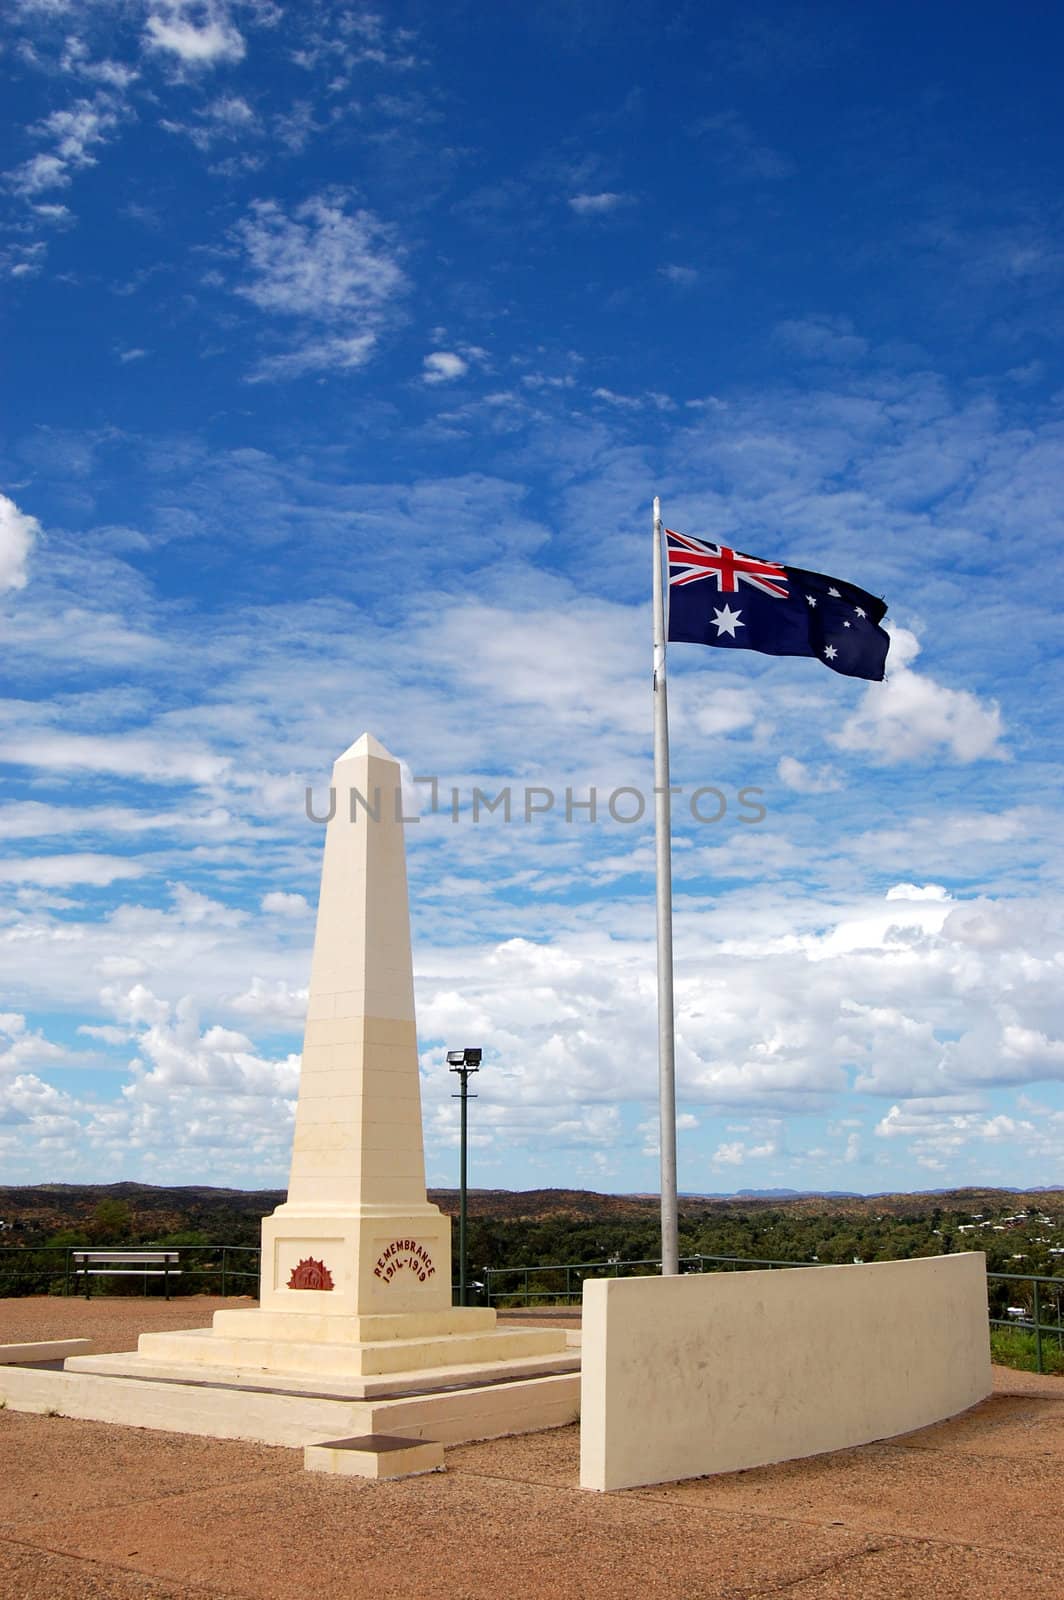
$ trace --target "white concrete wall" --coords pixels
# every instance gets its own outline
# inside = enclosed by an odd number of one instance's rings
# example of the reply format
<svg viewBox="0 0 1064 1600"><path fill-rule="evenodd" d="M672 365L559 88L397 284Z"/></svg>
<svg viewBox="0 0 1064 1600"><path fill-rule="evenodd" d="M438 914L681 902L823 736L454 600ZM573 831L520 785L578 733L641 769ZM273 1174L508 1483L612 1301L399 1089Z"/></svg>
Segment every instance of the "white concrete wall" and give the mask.
<svg viewBox="0 0 1064 1600"><path fill-rule="evenodd" d="M979 1252L916 1260L848 1266L593 1281L584 1287L581 1404L581 1483L584 1488L606 1490L735 1470L847 1447L912 1430L962 1411L990 1393L991 1381L984 1256Z"/></svg>

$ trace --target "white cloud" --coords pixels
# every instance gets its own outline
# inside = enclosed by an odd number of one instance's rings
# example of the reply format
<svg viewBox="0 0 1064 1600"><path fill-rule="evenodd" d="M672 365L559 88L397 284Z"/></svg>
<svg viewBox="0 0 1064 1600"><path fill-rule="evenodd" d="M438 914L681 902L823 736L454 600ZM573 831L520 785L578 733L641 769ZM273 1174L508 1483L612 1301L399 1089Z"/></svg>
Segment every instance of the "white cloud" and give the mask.
<svg viewBox="0 0 1064 1600"><path fill-rule="evenodd" d="M309 913L310 907L305 897L301 894L282 891L270 891L261 899L261 908L264 912L288 918L304 917Z"/></svg>
<svg viewBox="0 0 1064 1600"><path fill-rule="evenodd" d="M348 211L336 197L316 196L300 204L290 218L275 201L257 202L234 232L251 269L251 277L237 286L237 291L264 312L300 320L312 327L293 349L263 358L255 372L257 378L286 378L314 371L354 369L368 360L391 305L407 287L393 230L367 210Z"/></svg>
<svg viewBox="0 0 1064 1600"><path fill-rule="evenodd" d="M27 564L33 547L42 530L36 518L20 511L14 501L0 493L0 592L24 588L28 580Z"/></svg>
<svg viewBox="0 0 1064 1600"><path fill-rule="evenodd" d="M259 118L242 96L230 95L220 97L195 112L196 121L190 123L167 118L161 119L159 126L168 133L187 136L200 151L208 152L217 141L234 141L260 132ZM257 157L241 157L247 170L253 170L260 164Z"/></svg>
<svg viewBox="0 0 1064 1600"><path fill-rule="evenodd" d="M33 213L43 221L56 226L66 226L74 221L73 214L65 204L51 203L40 203L33 206Z"/></svg>
<svg viewBox="0 0 1064 1600"><path fill-rule="evenodd" d="M305 1019L308 996L308 988L293 988L281 978L270 985L256 975L247 991L229 999L228 1006L233 1012L272 1024L301 1025Z"/></svg>
<svg viewBox="0 0 1064 1600"><path fill-rule="evenodd" d="M184 65L191 68L210 67L242 60L246 52L245 42L224 9L205 0L199 5L193 0L170 0L158 12L154 12L147 18L145 40L148 48L170 53Z"/></svg>
<svg viewBox="0 0 1064 1600"><path fill-rule="evenodd" d="M210 784L223 778L230 767L228 759L205 748L138 734L109 736L43 732L8 736L5 759L46 770L108 772L156 783Z"/></svg>
<svg viewBox="0 0 1064 1600"><path fill-rule="evenodd" d="M107 885L118 880L137 878L143 875L144 866L130 859L101 854L72 853L63 855L11 858L0 862L0 882L36 884L57 886L77 884Z"/></svg>
<svg viewBox="0 0 1064 1600"><path fill-rule="evenodd" d="M310 373L332 371L353 371L365 365L372 356L377 340L376 334L364 334L353 336L331 336L309 339L295 348L283 353L262 358L248 375L251 382L277 381L304 376Z"/></svg>
<svg viewBox="0 0 1064 1600"><path fill-rule="evenodd" d="M633 197L623 193L608 191L593 193L582 193L568 197L568 204L573 211L582 216L595 216L607 214L633 203Z"/></svg>
<svg viewBox="0 0 1064 1600"><path fill-rule="evenodd" d="M720 1144L710 1159L715 1167L729 1166L741 1166L750 1161L767 1159L778 1154L778 1144L774 1141L767 1141L759 1145L748 1145L741 1141L733 1141Z"/></svg>
<svg viewBox="0 0 1064 1600"><path fill-rule="evenodd" d="M125 91L140 75L135 68L111 59L93 60L84 41L75 35L69 35L64 42L60 63L60 70L91 82L101 83L114 90Z"/></svg>
<svg viewBox="0 0 1064 1600"><path fill-rule="evenodd" d="M468 362L461 356L453 352L435 351L425 356L423 366L423 381L428 384L436 384L453 380L468 373Z"/></svg>
<svg viewBox="0 0 1064 1600"><path fill-rule="evenodd" d="M11 188L25 196L32 196L51 188L68 186L73 172L96 164L95 148L105 142L119 122L119 103L109 92L101 91L92 100L81 98L68 107L54 111L29 129L33 137L51 142L52 148L31 158L6 174Z"/></svg>
<svg viewBox="0 0 1064 1600"><path fill-rule="evenodd" d="M371 315L405 287L392 230L368 211L347 212L342 203L319 195L302 202L289 219L275 201L258 201L236 230L252 270L252 279L239 287L239 292L264 311L328 322Z"/></svg>
<svg viewBox="0 0 1064 1600"><path fill-rule="evenodd" d="M839 749L868 752L885 765L920 759L942 750L962 765L986 759L1007 759L1000 743L1005 730L998 705L985 705L972 692L949 688L910 669L909 664L919 652L919 642L910 631L896 626L892 631L886 681L867 686L860 705L831 740Z"/></svg>
<svg viewBox="0 0 1064 1600"><path fill-rule="evenodd" d="M63 1048L47 1039L41 1031L31 1031L27 1029L25 1016L17 1013L0 1014L0 1072L20 1072L30 1063L45 1063L62 1061L67 1053Z"/></svg>
<svg viewBox="0 0 1064 1600"><path fill-rule="evenodd" d="M8 173L7 177L15 191L26 196L32 196L50 188L66 186L71 181L67 164L54 154L39 153Z"/></svg>
<svg viewBox="0 0 1064 1600"><path fill-rule="evenodd" d="M847 317L809 316L805 318L786 320L777 325L775 332L777 339L786 347L804 358L842 365L857 361L868 353L868 341L853 332L853 325Z"/></svg>
<svg viewBox="0 0 1064 1600"><path fill-rule="evenodd" d="M599 386L592 391L593 397L601 400L612 406L633 411L647 409L666 411L675 409L675 402L666 394L656 391L650 391L638 396L630 396L618 393L606 387Z"/></svg>
<svg viewBox="0 0 1064 1600"><path fill-rule="evenodd" d="M677 264L665 264L658 269L659 273L668 281L679 287L686 288L692 287L698 282L699 274L697 270L688 266Z"/></svg>
<svg viewBox="0 0 1064 1600"><path fill-rule="evenodd" d="M777 775L785 786L799 793L814 794L837 791L842 785L842 780L836 770L829 766L811 767L791 756L782 756L777 765Z"/></svg>

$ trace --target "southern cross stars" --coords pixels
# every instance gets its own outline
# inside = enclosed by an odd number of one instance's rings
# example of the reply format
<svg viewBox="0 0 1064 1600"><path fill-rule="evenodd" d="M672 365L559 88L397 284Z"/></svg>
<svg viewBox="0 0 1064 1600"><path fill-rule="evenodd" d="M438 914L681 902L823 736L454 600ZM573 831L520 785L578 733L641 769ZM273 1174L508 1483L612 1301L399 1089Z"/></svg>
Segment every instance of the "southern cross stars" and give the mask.
<svg viewBox="0 0 1064 1600"><path fill-rule="evenodd" d="M827 645L824 650L824 655L827 660L834 660L837 654L837 651L835 647L831 645Z"/></svg>
<svg viewBox="0 0 1064 1600"><path fill-rule="evenodd" d="M726 604L723 609L714 609L713 625L717 628L718 639L725 634L733 638L736 638L736 628L746 626L740 621L741 611L734 611Z"/></svg>

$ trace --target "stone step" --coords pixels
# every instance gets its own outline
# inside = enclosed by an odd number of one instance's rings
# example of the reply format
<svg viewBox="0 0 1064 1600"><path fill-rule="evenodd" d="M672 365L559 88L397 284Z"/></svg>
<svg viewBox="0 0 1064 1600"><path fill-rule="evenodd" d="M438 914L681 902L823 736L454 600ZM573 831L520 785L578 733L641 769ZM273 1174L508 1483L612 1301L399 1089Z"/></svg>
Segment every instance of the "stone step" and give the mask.
<svg viewBox="0 0 1064 1600"><path fill-rule="evenodd" d="M251 1393L291 1393L343 1400L385 1400L466 1387L473 1388L580 1371L580 1351L571 1348L563 1353L533 1356L508 1361L432 1368L424 1371L366 1377L267 1371L250 1367L195 1364L160 1359L135 1352L78 1357L66 1361L66 1371L201 1386L239 1388Z"/></svg>
<svg viewBox="0 0 1064 1600"><path fill-rule="evenodd" d="M446 1445L564 1426L579 1417L580 1376L574 1372L375 1400L231 1385L207 1381L170 1382L77 1370L54 1371L38 1367L0 1366L0 1402L11 1409L81 1418L165 1431L299 1447L372 1432L434 1441Z"/></svg>
<svg viewBox="0 0 1064 1600"><path fill-rule="evenodd" d="M410 1339L398 1339L358 1344L228 1337L211 1330L143 1333L137 1351L147 1358L199 1365L234 1367L264 1371L362 1377L419 1372L434 1368L500 1363L535 1356L563 1355L567 1347L564 1329L510 1329L499 1331Z"/></svg>

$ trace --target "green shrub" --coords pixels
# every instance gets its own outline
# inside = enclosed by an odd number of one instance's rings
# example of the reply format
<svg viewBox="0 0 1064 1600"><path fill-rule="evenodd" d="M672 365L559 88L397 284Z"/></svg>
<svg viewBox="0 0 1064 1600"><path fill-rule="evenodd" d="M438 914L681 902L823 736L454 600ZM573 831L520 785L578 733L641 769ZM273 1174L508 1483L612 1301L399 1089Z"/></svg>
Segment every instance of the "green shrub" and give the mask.
<svg viewBox="0 0 1064 1600"><path fill-rule="evenodd" d="M997 1363L1020 1370L1037 1371L1037 1356L1035 1335L1032 1331L1020 1328L993 1328L990 1337L992 1359ZM1064 1375L1064 1350L1056 1335L1042 1333L1042 1366L1045 1373Z"/></svg>

